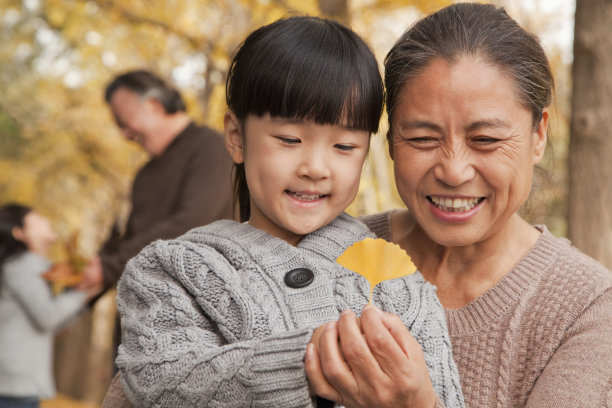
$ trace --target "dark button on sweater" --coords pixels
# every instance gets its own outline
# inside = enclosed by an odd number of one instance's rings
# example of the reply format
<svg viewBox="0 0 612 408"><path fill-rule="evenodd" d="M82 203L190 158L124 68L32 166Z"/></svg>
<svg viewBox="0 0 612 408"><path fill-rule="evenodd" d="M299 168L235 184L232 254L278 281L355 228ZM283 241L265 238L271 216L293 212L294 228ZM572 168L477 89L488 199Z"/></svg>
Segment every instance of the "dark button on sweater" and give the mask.
<svg viewBox="0 0 612 408"><path fill-rule="evenodd" d="M290 271L286 274L284 279L285 283L288 287L295 288L302 288L307 286L313 282L314 278L314 274L311 270L304 268L297 268Z"/></svg>

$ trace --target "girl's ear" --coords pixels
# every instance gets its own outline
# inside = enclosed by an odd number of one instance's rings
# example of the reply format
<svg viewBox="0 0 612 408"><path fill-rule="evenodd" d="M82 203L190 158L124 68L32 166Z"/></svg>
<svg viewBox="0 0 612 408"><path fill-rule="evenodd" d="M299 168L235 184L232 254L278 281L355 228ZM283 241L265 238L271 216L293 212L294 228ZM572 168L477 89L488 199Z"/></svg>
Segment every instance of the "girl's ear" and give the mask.
<svg viewBox="0 0 612 408"><path fill-rule="evenodd" d="M242 129L238 120L234 113L231 111L227 111L224 117L224 136L226 148L235 163L239 164L244 162L244 153Z"/></svg>
<svg viewBox="0 0 612 408"><path fill-rule="evenodd" d="M18 240L16 241L24 242L25 240L25 234L23 230L23 228L15 226L15 227L12 228L11 233L14 239Z"/></svg>
<svg viewBox="0 0 612 408"><path fill-rule="evenodd" d="M535 130L533 134L533 143L534 161L534 165L539 163L542 159L544 155L545 150L547 143L547 133L549 117L549 112L547 108L543 110L542 115L540 122Z"/></svg>

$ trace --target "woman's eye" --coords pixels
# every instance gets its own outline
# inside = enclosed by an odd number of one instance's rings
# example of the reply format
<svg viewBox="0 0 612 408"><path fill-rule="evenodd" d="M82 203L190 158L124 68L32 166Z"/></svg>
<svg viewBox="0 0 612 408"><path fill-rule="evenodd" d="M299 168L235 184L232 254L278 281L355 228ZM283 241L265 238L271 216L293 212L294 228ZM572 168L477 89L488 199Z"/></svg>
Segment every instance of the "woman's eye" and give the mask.
<svg viewBox="0 0 612 408"><path fill-rule="evenodd" d="M350 151L354 150L356 146L352 145L339 144L335 144L334 147L339 150L344 151Z"/></svg>
<svg viewBox="0 0 612 408"><path fill-rule="evenodd" d="M420 136L418 137L404 137L403 140L410 145L416 148L422 148L427 149L437 147L439 142L439 138L428 136Z"/></svg>
<svg viewBox="0 0 612 408"><path fill-rule="evenodd" d="M406 139L408 140L408 141L416 143L424 143L435 142L436 140L435 138L431 137L414 137Z"/></svg>
<svg viewBox="0 0 612 408"><path fill-rule="evenodd" d="M488 145L496 143L500 141L501 140L493 137L484 136L480 136L472 139L473 142L477 144L484 145Z"/></svg>

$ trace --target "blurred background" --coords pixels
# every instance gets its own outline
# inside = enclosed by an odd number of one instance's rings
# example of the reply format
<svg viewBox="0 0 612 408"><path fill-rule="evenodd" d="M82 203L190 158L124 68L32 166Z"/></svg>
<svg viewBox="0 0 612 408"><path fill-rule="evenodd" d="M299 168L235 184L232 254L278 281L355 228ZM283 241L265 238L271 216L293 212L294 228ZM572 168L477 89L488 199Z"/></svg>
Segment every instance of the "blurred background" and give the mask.
<svg viewBox="0 0 612 408"><path fill-rule="evenodd" d="M400 34L418 18L453 2L438 0L21 0L0 0L0 204L15 200L29 205L53 220L55 228L66 243L76 232L79 254L94 256L116 219L125 219L129 213L128 202L133 175L148 158L138 147L123 140L103 99L103 89L116 73L144 67L164 76L177 86L188 103L188 113L197 121L221 131L225 109L224 82L231 57L244 36L255 28L285 15L304 14L329 16L350 25L371 44L382 66L382 59ZM556 82L556 97L551 124L552 136L546 158L536 173L534 193L523 211L529 222L546 224L556 236L571 236L571 196L577 195L572 183L579 186L586 181L572 181L570 169L570 131L572 120L572 75L575 10L574 0L503 0L492 2L502 6L524 27L539 36L551 62ZM71 399L95 408L101 401L111 378L110 348L113 325L114 293L108 293L93 309L58 335L56 343L56 378L61 397L45 406L71 407ZM373 138L358 197L348 210L355 216L402 206L395 188L385 137L387 125L384 117L379 135ZM59 259L66 256L66 249L60 245L53 255ZM602 186L596 191L610 208ZM606 171L595 159L589 165L602 171ZM606 184L610 183L612 173L602 173ZM610 219L603 217L603 224L610 230ZM584 0L584 8L596 1ZM589 253L598 258L597 248Z"/></svg>

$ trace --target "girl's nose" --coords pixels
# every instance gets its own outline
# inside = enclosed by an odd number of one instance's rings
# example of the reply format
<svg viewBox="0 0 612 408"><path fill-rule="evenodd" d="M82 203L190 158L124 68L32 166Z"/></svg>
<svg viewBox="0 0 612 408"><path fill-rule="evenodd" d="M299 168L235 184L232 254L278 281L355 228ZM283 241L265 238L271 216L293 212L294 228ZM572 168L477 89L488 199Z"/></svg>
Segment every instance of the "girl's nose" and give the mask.
<svg viewBox="0 0 612 408"><path fill-rule="evenodd" d="M298 168L298 175L301 177L305 177L314 180L324 179L325 178L330 177L331 173L330 168L330 163L328 163L328 159L324 152L319 149L310 149L310 151L306 152L302 159Z"/></svg>

